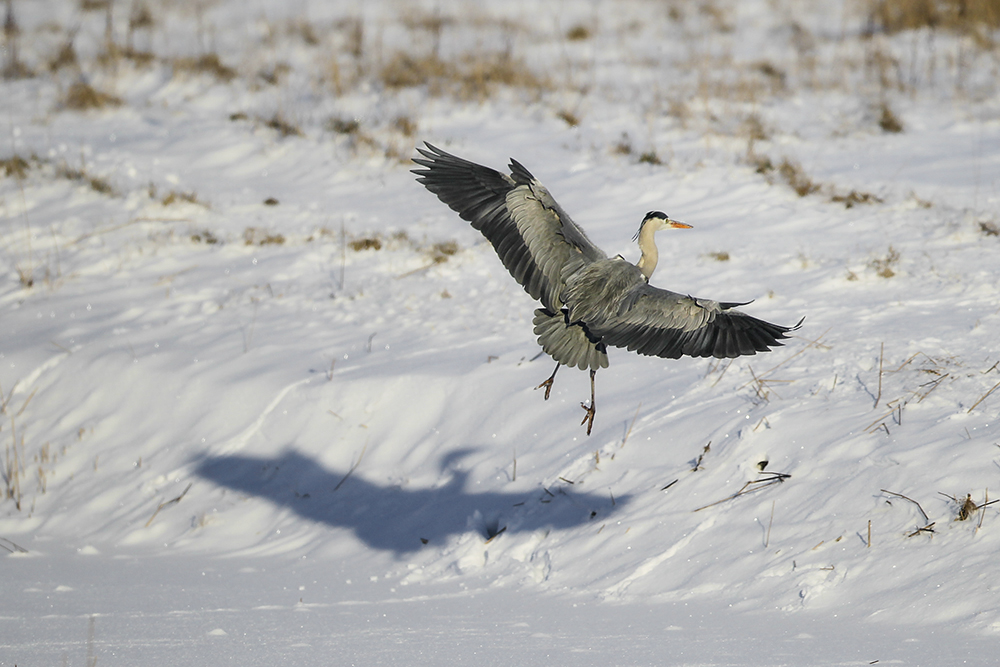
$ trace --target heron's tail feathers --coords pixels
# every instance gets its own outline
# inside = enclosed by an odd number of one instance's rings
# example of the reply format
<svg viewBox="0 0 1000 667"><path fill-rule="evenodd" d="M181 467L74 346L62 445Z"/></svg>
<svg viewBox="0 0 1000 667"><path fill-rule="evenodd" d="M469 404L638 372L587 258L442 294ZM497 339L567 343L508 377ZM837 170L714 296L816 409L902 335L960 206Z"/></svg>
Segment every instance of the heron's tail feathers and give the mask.
<svg viewBox="0 0 1000 667"><path fill-rule="evenodd" d="M605 345L597 340L581 323L569 324L565 310L555 313L547 309L536 309L533 321L534 331L543 350L559 363L568 366L577 366L580 370L606 368L609 364Z"/></svg>

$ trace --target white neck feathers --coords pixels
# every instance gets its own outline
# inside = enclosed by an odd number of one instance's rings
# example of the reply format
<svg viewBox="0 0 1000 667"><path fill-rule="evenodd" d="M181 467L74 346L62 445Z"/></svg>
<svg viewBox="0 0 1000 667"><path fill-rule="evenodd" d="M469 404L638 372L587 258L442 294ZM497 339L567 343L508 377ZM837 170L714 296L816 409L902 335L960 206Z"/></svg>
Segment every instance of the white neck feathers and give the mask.
<svg viewBox="0 0 1000 667"><path fill-rule="evenodd" d="M658 252L654 238L656 227L648 222L642 225L638 235L638 244L641 252L641 256L637 265L647 282L648 282L658 263Z"/></svg>

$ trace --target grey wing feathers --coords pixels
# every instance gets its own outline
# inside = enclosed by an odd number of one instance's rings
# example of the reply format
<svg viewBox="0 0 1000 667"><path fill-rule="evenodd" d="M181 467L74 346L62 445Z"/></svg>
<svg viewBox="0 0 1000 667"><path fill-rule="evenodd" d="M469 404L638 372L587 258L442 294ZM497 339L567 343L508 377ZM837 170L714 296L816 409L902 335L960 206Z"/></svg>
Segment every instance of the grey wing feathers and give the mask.
<svg viewBox="0 0 1000 667"><path fill-rule="evenodd" d="M430 144L416 149L422 157L413 161L425 168L412 170L418 177L418 181L478 230L490 241L506 268L533 298L540 300L548 308L558 311L565 272L574 270L587 261L604 255L569 218L536 179L518 162L511 160L512 177L452 155Z"/></svg>
<svg viewBox="0 0 1000 667"><path fill-rule="evenodd" d="M645 355L676 359L682 356L730 358L767 351L772 347L781 346L786 334L798 328L801 322L793 327L787 327L767 322L730 308L735 305L690 297L646 285L635 288L623 302L620 311L599 324L588 322L588 327L608 345L625 348Z"/></svg>

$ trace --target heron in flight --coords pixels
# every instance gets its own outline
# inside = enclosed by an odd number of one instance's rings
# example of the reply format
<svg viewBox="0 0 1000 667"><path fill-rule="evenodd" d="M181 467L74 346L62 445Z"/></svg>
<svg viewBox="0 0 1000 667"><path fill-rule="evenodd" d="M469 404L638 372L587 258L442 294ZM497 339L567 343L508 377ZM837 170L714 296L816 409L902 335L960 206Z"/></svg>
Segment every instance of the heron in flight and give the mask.
<svg viewBox="0 0 1000 667"><path fill-rule="evenodd" d="M599 249L523 165L511 158L509 176L450 154L426 142L414 162L423 168L412 170L418 181L488 239L508 271L530 296L541 302L532 322L540 345L557 363L552 375L535 389L544 387L547 401L558 367L564 365L590 371L591 404L581 403L588 436L591 432L595 413L594 379L597 369L608 367L607 346L620 347L645 355L676 359L682 356L730 358L768 351L802 324L786 327L766 322L734 309L747 303L730 303L690 297L652 286L648 283L659 259L653 235L660 230L691 228L659 211L647 212L634 239L638 241L641 257L636 265L619 256L611 258Z"/></svg>

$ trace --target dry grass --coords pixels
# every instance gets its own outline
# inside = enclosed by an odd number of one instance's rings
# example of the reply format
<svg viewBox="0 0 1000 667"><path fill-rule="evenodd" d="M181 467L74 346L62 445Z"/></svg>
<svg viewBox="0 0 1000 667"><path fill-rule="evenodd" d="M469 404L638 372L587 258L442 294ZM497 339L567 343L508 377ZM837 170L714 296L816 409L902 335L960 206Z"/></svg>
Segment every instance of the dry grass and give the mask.
<svg viewBox="0 0 1000 667"><path fill-rule="evenodd" d="M128 27L130 32L139 30L152 28L155 24L154 18L147 4L141 1L133 4L129 18Z"/></svg>
<svg viewBox="0 0 1000 667"><path fill-rule="evenodd" d="M50 71L55 72L67 67L79 69L79 63L77 54L73 44L73 38L71 35L62 45L56 55L49 60L48 67Z"/></svg>
<svg viewBox="0 0 1000 667"><path fill-rule="evenodd" d="M883 200L877 196L866 192L860 192L856 190L851 190L848 194L844 195L840 194L834 194L831 198L831 202L841 203L848 209L860 204L870 204L881 203Z"/></svg>
<svg viewBox="0 0 1000 667"><path fill-rule="evenodd" d="M123 100L117 96L97 90L89 84L83 81L78 81L71 85L62 101L62 107L70 110L83 111L116 107L123 105Z"/></svg>
<svg viewBox="0 0 1000 667"><path fill-rule="evenodd" d="M869 16L873 26L889 33L926 28L932 29L941 28L969 33L978 32L980 28L1000 29L1000 0L869 0Z"/></svg>
<svg viewBox="0 0 1000 667"><path fill-rule="evenodd" d="M661 165L662 161L654 150L649 150L644 152L639 156L638 160L640 163L644 163L654 165Z"/></svg>
<svg viewBox="0 0 1000 667"><path fill-rule="evenodd" d="M173 62L174 71L196 74L203 74L211 76L221 82L229 82L237 76L237 71L223 64L216 53L209 53L195 58L176 58Z"/></svg>
<svg viewBox="0 0 1000 667"><path fill-rule="evenodd" d="M801 197L811 194L819 190L819 185L816 184L805 174L800 165L786 158L778 165L777 170L782 179Z"/></svg>
<svg viewBox="0 0 1000 667"><path fill-rule="evenodd" d="M207 230L202 230L204 231L197 232L190 235L190 240L195 243L203 243L213 245L220 243L220 239L211 232Z"/></svg>
<svg viewBox="0 0 1000 667"><path fill-rule="evenodd" d="M959 503L960 505L956 519L958 521L965 521L972 517L979 508L971 498L971 494L967 494L965 500Z"/></svg>
<svg viewBox="0 0 1000 667"><path fill-rule="evenodd" d="M308 46L318 46L320 43L320 39L312 23L305 19L291 20L286 27L287 34L297 37Z"/></svg>
<svg viewBox="0 0 1000 667"><path fill-rule="evenodd" d="M773 183L776 176L790 186L798 195L802 197L825 190L829 192L834 189L829 186L824 187L816 183L806 175L801 166L795 162L785 157L776 167L768 156L755 154L751 137L750 149L747 159L759 174L764 175L768 182ZM882 203L882 199L874 194L851 189L847 194L833 193L830 197L830 202L843 204L847 208L851 208L857 205Z"/></svg>
<svg viewBox="0 0 1000 667"><path fill-rule="evenodd" d="M262 229L253 227L249 227L244 230L244 241L245 245L255 245L259 246L274 245L282 245L286 242L286 238L281 233L274 234Z"/></svg>
<svg viewBox="0 0 1000 667"><path fill-rule="evenodd" d="M120 52L120 56L130 61L138 67L146 67L150 65L156 60L156 56L152 53L147 51L141 51L131 48L125 48Z"/></svg>
<svg viewBox="0 0 1000 667"><path fill-rule="evenodd" d="M449 63L441 59L436 55L416 56L400 52L392 56L382 68L379 77L385 86L389 88L397 88L412 87L429 84L439 79L450 78L454 76L454 67Z"/></svg>
<svg viewBox="0 0 1000 667"><path fill-rule="evenodd" d="M62 178L87 184L94 191L102 195L114 196L116 192L112 185L104 178L90 174L83 168L78 169L70 166L66 163L62 163L56 167L56 175Z"/></svg>
<svg viewBox="0 0 1000 667"><path fill-rule="evenodd" d="M356 119L352 118L332 117L326 121L324 125L327 130L339 134L351 135L358 133L360 129L360 122Z"/></svg>
<svg viewBox="0 0 1000 667"><path fill-rule="evenodd" d="M6 177L13 177L19 179L25 178L30 167L30 163L19 155L14 154L11 158L0 159L0 169Z"/></svg>
<svg viewBox="0 0 1000 667"><path fill-rule="evenodd" d="M753 65L754 71L766 77L775 91L783 90L786 86L787 74L781 69L769 61L759 61Z"/></svg>
<svg viewBox="0 0 1000 667"><path fill-rule="evenodd" d="M987 221L981 221L979 224L979 228L982 233L987 236L1000 236L1000 226L993 222Z"/></svg>
<svg viewBox="0 0 1000 667"><path fill-rule="evenodd" d="M6 4L6 11L3 29L5 60L2 73L5 79L17 79L31 77L33 73L19 58L19 39L21 30L13 11L13 3L9 0Z"/></svg>
<svg viewBox="0 0 1000 667"><path fill-rule="evenodd" d="M200 201L194 192L181 192L174 190L170 190L160 201L163 206L170 206L179 203L189 203L199 205L207 208L208 206L204 202Z"/></svg>
<svg viewBox="0 0 1000 667"><path fill-rule="evenodd" d="M756 168L756 172L765 176L770 182L775 174L790 186L799 196L803 197L818 191L821 187L812 181L805 173L799 164L787 158L783 159L776 167L768 156L753 155L749 156L750 163Z"/></svg>
<svg viewBox="0 0 1000 667"><path fill-rule="evenodd" d="M592 37L592 32L590 28L582 24L576 24L569 29L566 33L566 39L570 41L583 41Z"/></svg>
<svg viewBox="0 0 1000 667"><path fill-rule="evenodd" d="M746 134L750 147L757 141L764 141L768 139L770 135L760 118L757 114L751 114L744 119L742 130Z"/></svg>
<svg viewBox="0 0 1000 667"><path fill-rule="evenodd" d="M631 155L633 151L632 143L627 133L623 132L621 137L617 143L612 148L612 153L619 155Z"/></svg>
<svg viewBox="0 0 1000 667"><path fill-rule="evenodd" d="M364 237L350 241L348 244L351 249L356 252L367 250L381 250L383 246L381 239L376 236Z"/></svg>
<svg viewBox="0 0 1000 667"><path fill-rule="evenodd" d="M263 121L266 126L278 132L282 137L297 136L303 136L302 130L286 119L280 112L276 112L272 117Z"/></svg>
<svg viewBox="0 0 1000 667"><path fill-rule="evenodd" d="M406 137L412 137L416 135L418 126L416 121L409 116L399 116L393 120L392 127L401 134Z"/></svg>
<svg viewBox="0 0 1000 667"><path fill-rule="evenodd" d="M528 68L524 62L506 53L469 53L447 62L434 53L420 56L397 51L379 71L378 78L388 89L422 86L427 86L430 93L436 95L450 94L465 100L483 100L489 98L501 86L538 92L547 88L548 84Z"/></svg>
<svg viewBox="0 0 1000 667"><path fill-rule="evenodd" d="M405 12L401 17L401 23L412 31L425 31L431 34L435 41L439 40L441 34L444 28L453 24L454 18L443 16L437 11L430 13L417 10Z"/></svg>
<svg viewBox="0 0 1000 667"><path fill-rule="evenodd" d="M282 82L291 70L291 66L287 63L283 62L279 62L270 67L259 71L257 75L258 79L269 85L277 86Z"/></svg>
<svg viewBox="0 0 1000 667"><path fill-rule="evenodd" d="M892 110L887 103L883 102L880 107L880 115L878 123L880 128L887 133L900 133L905 129L902 123Z"/></svg>
<svg viewBox="0 0 1000 667"><path fill-rule="evenodd" d="M900 256L898 252L890 245L885 256L880 258L874 258L867 265L879 276L887 279L896 275L893 267L898 263Z"/></svg>
<svg viewBox="0 0 1000 667"><path fill-rule="evenodd" d="M445 242L439 242L435 243L428 249L427 253L434 263L442 263L448 260L448 258L456 254L459 249L457 242L453 241L447 241Z"/></svg>
<svg viewBox="0 0 1000 667"><path fill-rule="evenodd" d="M5 446L4 460L0 466L0 475L3 479L5 488L3 498L14 500L15 508L21 510L22 492L21 480L25 473L26 456L25 451L25 437L23 427L18 428L18 421L30 403L37 390L31 392L24 401L19 410L15 412L11 403L14 394L18 383L16 383L6 395L0 385L0 415L6 418L8 428L10 435L11 443Z"/></svg>
<svg viewBox="0 0 1000 667"><path fill-rule="evenodd" d="M580 123L580 119L576 113L564 109L556 113L557 117L566 122L569 127L577 127Z"/></svg>

